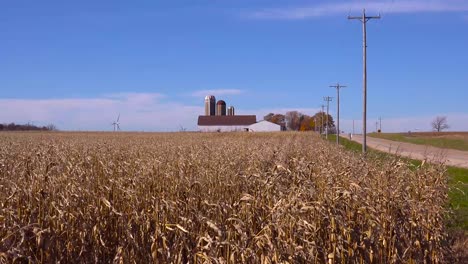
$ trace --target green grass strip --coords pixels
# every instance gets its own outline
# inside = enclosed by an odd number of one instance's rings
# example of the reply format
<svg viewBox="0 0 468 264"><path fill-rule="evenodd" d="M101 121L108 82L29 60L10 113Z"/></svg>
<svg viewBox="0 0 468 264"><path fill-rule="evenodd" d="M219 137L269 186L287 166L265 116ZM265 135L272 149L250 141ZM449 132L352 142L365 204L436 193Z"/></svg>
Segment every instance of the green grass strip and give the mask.
<svg viewBox="0 0 468 264"><path fill-rule="evenodd" d="M468 141L463 139L446 138L430 136L417 135L413 135L402 133L370 133L369 136L372 137L390 140L394 141L411 143L421 145L428 145L441 148L453 149L465 151L468 151Z"/></svg>

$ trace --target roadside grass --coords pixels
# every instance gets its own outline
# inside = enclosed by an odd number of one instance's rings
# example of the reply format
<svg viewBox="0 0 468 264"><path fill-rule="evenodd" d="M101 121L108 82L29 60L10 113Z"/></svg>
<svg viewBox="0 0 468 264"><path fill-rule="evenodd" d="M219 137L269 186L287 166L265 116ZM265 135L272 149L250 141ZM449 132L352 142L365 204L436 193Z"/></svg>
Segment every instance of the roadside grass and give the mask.
<svg viewBox="0 0 468 264"><path fill-rule="evenodd" d="M428 145L441 148L455 149L457 150L468 151L468 140L464 138L456 138L438 137L431 134L426 135L419 133L418 134L414 133L410 134L404 133L371 133L367 136L378 138L390 140L395 141L404 142L422 145Z"/></svg>
<svg viewBox="0 0 468 264"><path fill-rule="evenodd" d="M453 223L448 227L452 227L456 229L462 229L468 232L468 169L453 167L447 167L447 172L449 176L449 199L450 205L454 212L454 216Z"/></svg>
<svg viewBox="0 0 468 264"><path fill-rule="evenodd" d="M447 166L447 170L449 190L448 196L449 200L449 205L454 214L451 220L448 224L448 228L455 231L462 230L466 233L468 233L468 169L455 167ZM361 144L342 137L340 137L340 145L351 151L359 153L363 150ZM394 155L368 148L368 154L378 158L388 158ZM414 166L414 168L421 165L422 161L402 157L402 159L407 161ZM336 142L336 135L329 135L327 139L331 142Z"/></svg>

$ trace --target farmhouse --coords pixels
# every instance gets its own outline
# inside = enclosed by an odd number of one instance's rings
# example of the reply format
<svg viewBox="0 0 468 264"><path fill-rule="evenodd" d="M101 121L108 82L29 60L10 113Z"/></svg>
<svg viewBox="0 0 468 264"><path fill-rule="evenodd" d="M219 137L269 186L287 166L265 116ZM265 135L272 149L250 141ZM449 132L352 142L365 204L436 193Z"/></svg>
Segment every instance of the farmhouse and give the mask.
<svg viewBox="0 0 468 264"><path fill-rule="evenodd" d="M220 115L218 116L198 116L198 127L199 131L204 132L225 132L240 131L244 131L251 125L256 123L256 115Z"/></svg>

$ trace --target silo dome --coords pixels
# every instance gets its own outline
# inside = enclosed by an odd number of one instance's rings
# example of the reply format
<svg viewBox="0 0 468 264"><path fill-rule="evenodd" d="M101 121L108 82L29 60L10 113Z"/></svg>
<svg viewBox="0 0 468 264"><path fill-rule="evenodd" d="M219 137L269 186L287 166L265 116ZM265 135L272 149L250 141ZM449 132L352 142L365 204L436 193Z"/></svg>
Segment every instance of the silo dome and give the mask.
<svg viewBox="0 0 468 264"><path fill-rule="evenodd" d="M230 106L227 110L227 115L230 116L234 116L235 114L235 110L233 106Z"/></svg>
<svg viewBox="0 0 468 264"><path fill-rule="evenodd" d="M223 100L219 100L217 103L216 111L216 115L221 116L225 116L226 114L226 104Z"/></svg>
<svg viewBox="0 0 468 264"><path fill-rule="evenodd" d="M215 96L211 95L207 95L205 98L205 116L214 116L216 113L216 101Z"/></svg>

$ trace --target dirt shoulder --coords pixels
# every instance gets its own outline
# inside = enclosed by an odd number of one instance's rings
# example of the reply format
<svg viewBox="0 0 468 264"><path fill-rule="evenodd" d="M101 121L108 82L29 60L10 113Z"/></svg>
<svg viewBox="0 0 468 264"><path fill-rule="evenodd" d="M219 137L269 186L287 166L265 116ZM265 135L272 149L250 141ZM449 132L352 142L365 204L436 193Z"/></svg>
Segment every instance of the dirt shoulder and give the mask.
<svg viewBox="0 0 468 264"><path fill-rule="evenodd" d="M426 159L432 162L443 162L447 165L465 168L468 168L468 151L462 151L450 149L445 149L422 145L413 144L404 142L400 142L377 138L367 136L367 146L374 149L388 153L395 154L414 159L422 160ZM362 144L363 139L362 135L353 135L352 140Z"/></svg>

